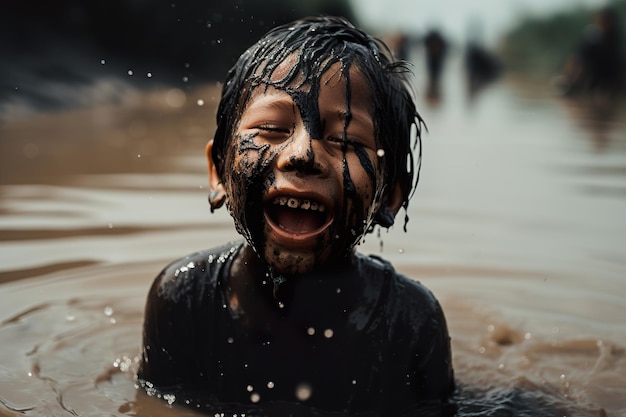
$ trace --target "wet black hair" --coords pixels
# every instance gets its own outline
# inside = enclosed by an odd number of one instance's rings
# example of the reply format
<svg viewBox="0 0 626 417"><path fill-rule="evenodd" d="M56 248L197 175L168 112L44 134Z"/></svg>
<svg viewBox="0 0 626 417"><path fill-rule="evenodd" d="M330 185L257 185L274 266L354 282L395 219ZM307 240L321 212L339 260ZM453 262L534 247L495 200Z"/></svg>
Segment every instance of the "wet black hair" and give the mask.
<svg viewBox="0 0 626 417"><path fill-rule="evenodd" d="M406 210L418 181L422 155L421 134L424 123L416 108L409 79L411 73L408 62L394 59L390 49L380 40L357 28L343 17L309 17L274 28L243 53L228 73L223 86L221 98L217 113L217 124L212 152L219 176L224 178L226 152L235 132L237 125L254 88L261 85L271 85L287 90L295 84L312 86L318 84L320 76L334 64L340 62L344 71L354 64L370 85L371 92L376 144L385 152L381 158L386 186L383 195L383 199L397 182L402 190L402 206ZM272 74L283 61L295 54L295 66L280 80L272 80ZM393 224L393 216L388 213L378 213L373 223L388 227Z"/></svg>

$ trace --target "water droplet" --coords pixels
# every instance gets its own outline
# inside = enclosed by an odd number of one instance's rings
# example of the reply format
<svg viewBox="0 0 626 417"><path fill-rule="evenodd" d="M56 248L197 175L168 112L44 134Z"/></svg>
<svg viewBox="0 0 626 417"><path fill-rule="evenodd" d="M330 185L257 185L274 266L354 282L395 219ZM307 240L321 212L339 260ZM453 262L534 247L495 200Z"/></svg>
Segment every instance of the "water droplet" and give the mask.
<svg viewBox="0 0 626 417"><path fill-rule="evenodd" d="M126 356L121 357L123 358L118 358L114 361L113 366L120 369L120 371L125 372L129 371L131 368L132 363L132 359Z"/></svg>
<svg viewBox="0 0 626 417"><path fill-rule="evenodd" d="M341 293L341 288L337 288L336 291L337 294Z"/></svg>
<svg viewBox="0 0 626 417"><path fill-rule="evenodd" d="M109 229L112 229L113 227L113 223L109 223L108 226Z"/></svg>
<svg viewBox="0 0 626 417"><path fill-rule="evenodd" d="M101 59L100 62L103 66L106 62L104 59Z"/></svg>
<svg viewBox="0 0 626 417"><path fill-rule="evenodd" d="M252 385L248 385L246 388L248 392L252 392L254 389Z"/></svg>
<svg viewBox="0 0 626 417"><path fill-rule="evenodd" d="M113 311L112 307L108 306L107 305L104 309L104 314L107 316L112 316L113 312Z"/></svg>
<svg viewBox="0 0 626 417"><path fill-rule="evenodd" d="M503 363L501 363L498 365L498 369L500 370L503 370L505 366Z"/></svg>
<svg viewBox="0 0 626 417"><path fill-rule="evenodd" d="M275 385L272 381L270 381L267 383L267 387L270 389L273 389Z"/></svg>
<svg viewBox="0 0 626 417"><path fill-rule="evenodd" d="M67 315L66 318L67 321L70 322L74 321L75 320L75 316L73 315Z"/></svg>
<svg viewBox="0 0 626 417"><path fill-rule="evenodd" d="M357 384L357 381L356 380L352 380L352 384L355 385Z"/></svg>
<svg viewBox="0 0 626 417"><path fill-rule="evenodd" d="M284 303L280 302L278 304L279 308L283 309L285 307Z"/></svg>
<svg viewBox="0 0 626 417"><path fill-rule="evenodd" d="M311 336L313 336L315 333L315 329L313 327L309 327L307 330L307 334Z"/></svg>
<svg viewBox="0 0 626 417"><path fill-rule="evenodd" d="M333 330L331 329L326 329L324 332L324 336L327 338L332 338L334 334Z"/></svg>
<svg viewBox="0 0 626 417"><path fill-rule="evenodd" d="M386 154L385 153L384 149L378 149L377 152L376 151L378 157L382 157Z"/></svg>
<svg viewBox="0 0 626 417"><path fill-rule="evenodd" d="M530 332L526 332L524 336L525 340L527 340L531 339L532 336Z"/></svg>
<svg viewBox="0 0 626 417"><path fill-rule="evenodd" d="M404 250L405 249L402 248L398 249L398 252L401 254L405 253L404 252Z"/></svg>
<svg viewBox="0 0 626 417"><path fill-rule="evenodd" d="M252 393L250 397L251 402L256 403L258 403L260 400L260 395L257 393Z"/></svg>
<svg viewBox="0 0 626 417"><path fill-rule="evenodd" d="M187 81L188 83L189 79L187 76L183 76L182 79L182 81L186 83Z"/></svg>
<svg viewBox="0 0 626 417"><path fill-rule="evenodd" d="M233 337L229 337L227 340L227 341L229 344L233 344L234 343L234 339Z"/></svg>
<svg viewBox="0 0 626 417"><path fill-rule="evenodd" d="M148 72L147 75L148 78L151 78L152 77L152 73L150 72Z"/></svg>
<svg viewBox="0 0 626 417"><path fill-rule="evenodd" d="M197 101L197 105L200 106L204 106L205 103L203 99L198 99Z"/></svg>
<svg viewBox="0 0 626 417"><path fill-rule="evenodd" d="M305 401L309 399L312 393L312 390L309 384L304 383L300 383L296 388L295 394L297 399L301 401Z"/></svg>
<svg viewBox="0 0 626 417"><path fill-rule="evenodd" d="M141 154L137 154L137 158L141 158Z"/></svg>
<svg viewBox="0 0 626 417"><path fill-rule="evenodd" d="M132 76L133 74L133 72L130 68L127 72L129 76Z"/></svg>

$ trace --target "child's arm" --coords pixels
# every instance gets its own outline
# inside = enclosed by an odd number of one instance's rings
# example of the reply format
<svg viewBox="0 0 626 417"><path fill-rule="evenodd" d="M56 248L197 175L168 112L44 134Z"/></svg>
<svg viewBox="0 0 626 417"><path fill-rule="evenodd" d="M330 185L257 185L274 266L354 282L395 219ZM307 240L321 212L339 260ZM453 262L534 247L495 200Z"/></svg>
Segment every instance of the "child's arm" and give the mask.
<svg viewBox="0 0 626 417"><path fill-rule="evenodd" d="M137 375L139 382L150 395L150 389L155 389L159 392L164 392L169 388L179 387L185 383L189 383L193 378L189 371L194 369L194 354L190 350L192 338L192 310L188 292L184 290L184 282L192 279L191 274L181 274L175 263L164 269L155 280L149 292L146 305L143 329L143 346L142 357Z"/></svg>
<svg viewBox="0 0 626 417"><path fill-rule="evenodd" d="M388 401L393 404L405 404L406 410L417 409L438 410L440 416L455 412L455 406L452 402L455 389L455 383L452 362L450 340L445 317L440 305L432 293L420 284L405 277L398 277L395 288L390 293L390 303L394 303L394 310L397 315L389 346L389 362L394 370L389 374Z"/></svg>
<svg viewBox="0 0 626 417"><path fill-rule="evenodd" d="M418 392L424 395L424 398L437 398L445 402L450 399L455 389L455 383L452 362L450 340L446 320L443 312L438 301L434 300L434 309L429 319L422 328L419 338L421 340L417 347L416 357L418 358L416 365L418 372L422 377L418 379Z"/></svg>

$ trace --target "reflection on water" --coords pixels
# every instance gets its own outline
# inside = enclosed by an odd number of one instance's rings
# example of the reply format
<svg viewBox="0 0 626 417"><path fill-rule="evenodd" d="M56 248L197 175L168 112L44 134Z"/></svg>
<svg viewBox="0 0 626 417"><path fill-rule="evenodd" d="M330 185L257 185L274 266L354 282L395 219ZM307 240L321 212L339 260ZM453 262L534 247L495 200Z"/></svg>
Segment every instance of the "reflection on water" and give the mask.
<svg viewBox="0 0 626 417"><path fill-rule="evenodd" d="M409 234L396 229L367 237L362 251L380 253L401 270L432 288L444 306L452 337L456 373L462 388L459 394L460 416L620 416L626 414L626 323L622 317L626 307L626 134L623 109L601 122L580 103L559 101L532 85L509 79L487 89L467 107L459 63L451 62L442 82L443 100L438 108L422 107L430 130L425 139L422 178L410 210ZM166 91L135 95L115 106L38 115L30 119L10 121L2 125L0 207L0 340L3 346L0 363L0 416L78 415L193 415L191 411L176 408L178 401L149 398L135 391L133 377L138 357L144 300L152 279L167 262L198 249L214 246L236 237L226 212L210 215L206 198L203 145L211 133L213 86L187 94L179 107L168 104ZM595 123L602 124L602 152L598 152Z"/></svg>

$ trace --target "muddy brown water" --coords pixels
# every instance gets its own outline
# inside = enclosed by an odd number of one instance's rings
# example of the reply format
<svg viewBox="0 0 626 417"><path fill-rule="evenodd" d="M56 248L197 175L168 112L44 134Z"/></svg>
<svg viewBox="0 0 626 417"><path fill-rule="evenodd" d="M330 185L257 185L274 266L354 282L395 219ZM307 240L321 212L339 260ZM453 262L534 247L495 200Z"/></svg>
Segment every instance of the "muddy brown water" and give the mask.
<svg viewBox="0 0 626 417"><path fill-rule="evenodd" d="M471 101L463 95L461 77L449 74L438 105L419 100L430 130L425 136L421 182L409 210L408 234L399 226L367 237L360 251L382 255L393 262L400 271L426 284L442 302L451 332L456 373L462 388L459 416L535 415L626 416L626 132L624 106L599 109L582 102L564 101L551 95L546 86L506 78ZM131 91L117 104L4 119L0 138L0 416L60 416L193 415L172 399L149 398L136 392L133 378L138 358L144 301L152 279L168 261L195 251L237 238L226 211L209 214L203 148L212 131L216 86L207 86L191 91Z"/></svg>

